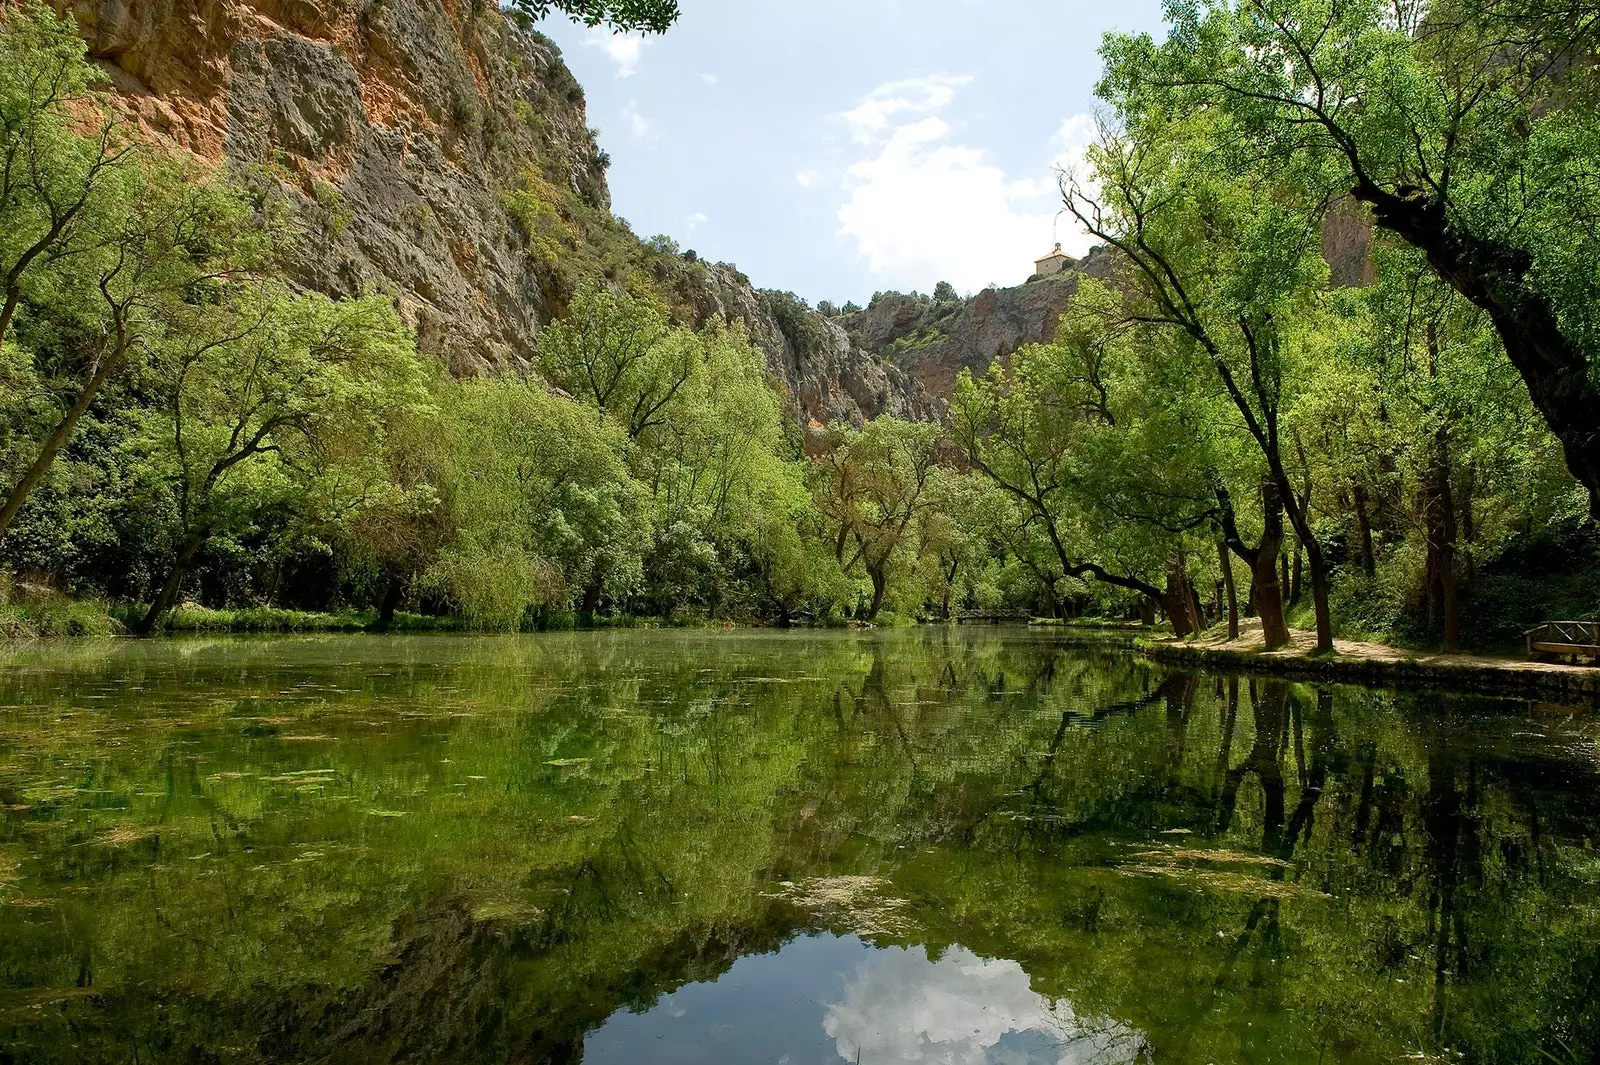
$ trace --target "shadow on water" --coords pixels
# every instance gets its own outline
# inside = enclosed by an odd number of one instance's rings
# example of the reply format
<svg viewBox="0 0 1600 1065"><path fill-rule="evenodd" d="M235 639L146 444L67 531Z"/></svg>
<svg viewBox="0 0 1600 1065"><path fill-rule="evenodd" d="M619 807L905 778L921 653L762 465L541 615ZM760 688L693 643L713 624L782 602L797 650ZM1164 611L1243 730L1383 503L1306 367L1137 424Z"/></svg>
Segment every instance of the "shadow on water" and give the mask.
<svg viewBox="0 0 1600 1065"><path fill-rule="evenodd" d="M0 678L0 1062L996 1062L1588 1062L1598 1048L1600 729L1586 716L1543 706L1179 672L1021 629L870 634L589 633L518 639L306 639L11 652Z"/></svg>

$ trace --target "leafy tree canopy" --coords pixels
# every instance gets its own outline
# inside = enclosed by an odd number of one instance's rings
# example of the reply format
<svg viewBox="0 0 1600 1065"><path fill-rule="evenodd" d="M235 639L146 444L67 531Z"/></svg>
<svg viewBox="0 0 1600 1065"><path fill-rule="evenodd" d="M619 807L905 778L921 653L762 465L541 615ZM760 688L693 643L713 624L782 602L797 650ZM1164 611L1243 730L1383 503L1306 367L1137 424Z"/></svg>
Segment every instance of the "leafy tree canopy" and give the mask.
<svg viewBox="0 0 1600 1065"><path fill-rule="evenodd" d="M592 27L603 25L618 32L640 32L663 33L677 21L680 12L676 0L511 0L510 9L530 22L542 21L554 10L565 14L574 21Z"/></svg>

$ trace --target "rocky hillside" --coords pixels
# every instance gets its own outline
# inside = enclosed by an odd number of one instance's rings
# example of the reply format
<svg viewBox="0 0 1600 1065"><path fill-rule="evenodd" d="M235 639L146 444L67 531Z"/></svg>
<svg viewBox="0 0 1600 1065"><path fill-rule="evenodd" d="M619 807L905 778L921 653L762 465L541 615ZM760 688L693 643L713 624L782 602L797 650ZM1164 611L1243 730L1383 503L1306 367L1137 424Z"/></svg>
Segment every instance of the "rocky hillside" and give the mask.
<svg viewBox="0 0 1600 1065"><path fill-rule="evenodd" d="M906 373L928 396L948 397L958 374L965 368L982 374L996 358L1004 358L1028 344L1053 341L1059 322L1082 276L1109 277L1113 262L1104 249L1097 248L1059 274L1009 289L988 289L966 300L940 302L924 296L891 293L881 296L868 308L837 319L854 344Z"/></svg>
<svg viewBox="0 0 1600 1065"><path fill-rule="evenodd" d="M609 161L588 126L583 92L550 40L517 29L487 0L56 0L75 15L92 55L110 75L120 109L138 137L226 166L265 204L282 204L296 217L303 236L288 268L301 284L336 296L375 290L392 292L425 348L459 374L526 368L536 354L537 333L584 282L650 286L664 293L682 318L699 322L714 316L742 319L806 422L858 421L883 413L928 417L936 407L911 376L853 342L848 332L786 295L760 292L737 270L638 239L611 215L605 172Z"/></svg>

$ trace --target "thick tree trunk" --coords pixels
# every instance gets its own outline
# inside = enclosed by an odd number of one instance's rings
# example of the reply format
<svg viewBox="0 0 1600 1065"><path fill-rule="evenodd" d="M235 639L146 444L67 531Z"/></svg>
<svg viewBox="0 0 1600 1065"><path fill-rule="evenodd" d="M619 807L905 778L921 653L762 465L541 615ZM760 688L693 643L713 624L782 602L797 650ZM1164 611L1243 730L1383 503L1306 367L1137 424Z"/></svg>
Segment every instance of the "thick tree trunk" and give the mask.
<svg viewBox="0 0 1600 1065"><path fill-rule="evenodd" d="M1288 645L1290 638L1284 615L1282 588L1279 577L1279 559L1284 537L1282 496L1275 480L1269 479L1262 482L1260 492L1263 521L1263 535L1258 547L1251 548L1244 544L1239 533L1230 494L1226 488L1219 486L1216 490L1219 507L1218 519L1226 546L1250 567L1252 577L1247 612L1261 617L1266 647L1272 649Z"/></svg>
<svg viewBox="0 0 1600 1065"><path fill-rule="evenodd" d="M592 621L599 611L604 592L604 581L600 575L596 574L586 587L580 605L580 612Z"/></svg>
<svg viewBox="0 0 1600 1065"><path fill-rule="evenodd" d="M1269 482L1261 487L1264 535L1254 558L1249 560L1252 568L1252 600L1262 621L1266 647L1270 649L1286 646L1291 640L1285 618L1283 592L1279 577L1279 560L1284 537L1282 499L1276 486Z"/></svg>
<svg viewBox="0 0 1600 1065"><path fill-rule="evenodd" d="M0 507L0 541L4 538L9 526L32 492L47 474L58 454L73 432L83 416L103 389L122 360L122 352L118 351L104 359L72 405L52 430L34 461Z"/></svg>
<svg viewBox="0 0 1600 1065"><path fill-rule="evenodd" d="M386 632L392 629L396 613L408 590L409 579L399 574L391 574L380 608L377 623L378 630Z"/></svg>
<svg viewBox="0 0 1600 1065"><path fill-rule="evenodd" d="M1161 604L1173 627L1174 633L1178 638L1186 638L1198 632L1203 626L1196 607L1192 583L1188 576L1184 552L1178 551L1169 565L1165 590L1161 596Z"/></svg>
<svg viewBox="0 0 1600 1065"><path fill-rule="evenodd" d="M1317 653L1331 653L1335 650L1329 598L1328 567L1320 544L1313 540L1308 542L1306 550L1308 566L1311 574L1312 593L1317 630Z"/></svg>
<svg viewBox="0 0 1600 1065"><path fill-rule="evenodd" d="M1238 640L1240 625L1236 583L1233 570L1231 555L1225 543L1219 543L1219 558L1226 598L1226 608L1228 624L1228 637L1229 641Z"/></svg>
<svg viewBox="0 0 1600 1065"><path fill-rule="evenodd" d="M1590 374L1589 361L1577 340L1566 335L1555 309L1528 279L1533 266L1533 256L1523 249L1467 234L1454 225L1443 201L1421 194L1399 195L1363 180L1351 191L1373 208L1376 222L1423 252L1438 277L1489 315L1509 357L1526 384L1535 407L1562 445L1568 470L1589 492L1591 517L1600 518L1600 392Z"/></svg>
<svg viewBox="0 0 1600 1065"><path fill-rule="evenodd" d="M1252 568L1252 596L1263 625L1263 632L1267 649L1273 649L1285 646L1290 642L1290 634L1286 623L1277 562L1277 545L1273 545L1271 552L1264 548L1260 551L1257 562Z"/></svg>
<svg viewBox="0 0 1600 1065"><path fill-rule="evenodd" d="M1375 577L1375 560L1368 494L1364 485L1358 483L1353 490L1354 509L1357 522L1358 543L1356 552L1362 563L1363 569L1369 578Z"/></svg>
<svg viewBox="0 0 1600 1065"><path fill-rule="evenodd" d="M1298 606L1302 597L1302 584L1304 551L1302 546L1297 539L1292 565L1289 586L1289 602L1291 606Z"/></svg>
<svg viewBox="0 0 1600 1065"><path fill-rule="evenodd" d="M208 532L201 530L192 534L177 557L162 587L145 616L135 628L136 635L147 636L153 634L157 625L177 603L183 584L195 559L208 538Z"/></svg>
<svg viewBox="0 0 1600 1065"><path fill-rule="evenodd" d="M866 617L867 622L875 621L881 609L885 593L887 577L884 565L869 568L869 575L873 588L873 593Z"/></svg>

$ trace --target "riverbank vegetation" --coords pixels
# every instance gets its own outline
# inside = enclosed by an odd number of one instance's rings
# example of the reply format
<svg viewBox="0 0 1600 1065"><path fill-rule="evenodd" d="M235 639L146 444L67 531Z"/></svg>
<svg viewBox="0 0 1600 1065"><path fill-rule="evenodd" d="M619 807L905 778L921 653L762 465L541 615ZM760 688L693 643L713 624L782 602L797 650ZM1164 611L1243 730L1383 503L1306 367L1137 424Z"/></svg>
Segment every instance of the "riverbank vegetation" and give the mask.
<svg viewBox="0 0 1600 1065"><path fill-rule="evenodd" d="M1056 337L958 379L944 424L880 420L802 433L740 321L700 320L642 271L570 265L565 315L542 331L537 366L457 380L423 357L392 294L333 300L285 280L283 249L309 236L248 183L131 143L112 116L71 21L26 4L0 27L0 489L0 563L7 632L47 634L199 628L455 626L499 630L627 621L873 622L968 615L1162 617L1180 637L1258 616L1269 647L1310 626L1325 649L1337 633L1445 648L1501 646L1550 613L1591 617L1600 598L1600 541L1594 532L1597 299L1595 17L1565 18L1554 0L1438 5L1414 24L1383 3L1253 0L1171 6L1169 39L1108 38L1102 128L1087 171L1064 178L1065 208L1115 255L1107 280L1084 279ZM530 255L554 252L530 230Z"/></svg>

